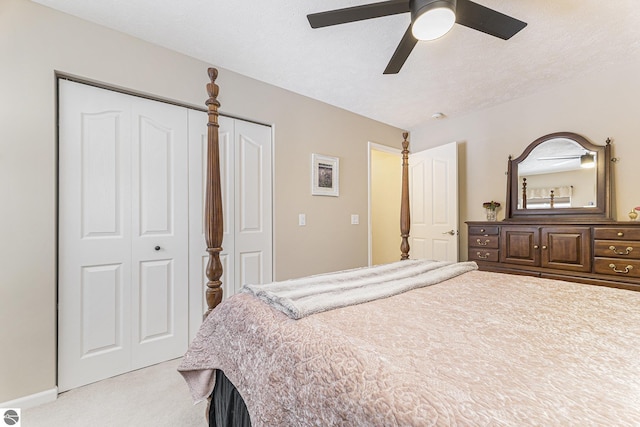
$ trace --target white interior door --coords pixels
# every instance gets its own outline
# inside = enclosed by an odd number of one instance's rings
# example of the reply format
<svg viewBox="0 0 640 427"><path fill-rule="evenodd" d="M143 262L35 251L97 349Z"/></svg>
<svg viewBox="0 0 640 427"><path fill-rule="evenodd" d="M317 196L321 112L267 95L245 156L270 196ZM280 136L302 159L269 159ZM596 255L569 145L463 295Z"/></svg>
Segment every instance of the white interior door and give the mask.
<svg viewBox="0 0 640 427"><path fill-rule="evenodd" d="M266 283L272 280L272 140L270 127L227 117L219 116L219 141L224 233L220 257L223 266L222 285L224 299L235 294L244 283ZM207 309L205 296L207 279L205 273L208 260L204 235L204 205L206 178L207 136L206 132L207 114L203 112L189 111L189 145L190 243L190 291L189 295L190 321L189 329L191 340L195 335L202 321L202 315Z"/></svg>
<svg viewBox="0 0 640 427"><path fill-rule="evenodd" d="M432 259L446 261L458 261L458 194L457 171L457 144L453 142L445 145L411 154L409 160L410 206L411 210L410 257L416 259Z"/></svg>
<svg viewBox="0 0 640 427"><path fill-rule="evenodd" d="M59 114L59 322L58 326L59 370L58 387L62 391L181 355L187 346L187 211L186 109L153 102L81 84L61 80Z"/></svg>

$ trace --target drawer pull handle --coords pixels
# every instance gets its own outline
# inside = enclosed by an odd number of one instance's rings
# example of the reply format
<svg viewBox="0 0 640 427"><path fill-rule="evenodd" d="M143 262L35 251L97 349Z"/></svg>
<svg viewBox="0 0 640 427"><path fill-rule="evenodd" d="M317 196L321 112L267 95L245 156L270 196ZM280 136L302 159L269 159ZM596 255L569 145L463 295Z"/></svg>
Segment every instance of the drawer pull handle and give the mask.
<svg viewBox="0 0 640 427"><path fill-rule="evenodd" d="M615 264L611 263L609 266L614 272L622 274L628 274L633 268L633 266L628 264L624 270L619 270L617 269Z"/></svg>
<svg viewBox="0 0 640 427"><path fill-rule="evenodd" d="M490 255L490 253L486 253L484 256L480 253L482 252L477 252L477 257L481 259L488 259Z"/></svg>
<svg viewBox="0 0 640 427"><path fill-rule="evenodd" d="M539 245L534 245L533 248L535 249L539 249Z"/></svg>
<svg viewBox="0 0 640 427"><path fill-rule="evenodd" d="M547 248L546 244L545 246L544 244L542 247L543 250L546 250Z"/></svg>
<svg viewBox="0 0 640 427"><path fill-rule="evenodd" d="M485 229L480 229L480 232L483 233L485 232Z"/></svg>
<svg viewBox="0 0 640 427"><path fill-rule="evenodd" d="M623 237L624 235L624 233L622 232L618 232L617 235L619 237Z"/></svg>
<svg viewBox="0 0 640 427"><path fill-rule="evenodd" d="M479 237L476 241L478 242L476 243L482 246L487 246L489 244L490 240L488 239L486 239L483 243Z"/></svg>
<svg viewBox="0 0 640 427"><path fill-rule="evenodd" d="M627 247L625 251L626 252L618 251L617 251L616 247L612 245L613 246L609 246L609 250L613 251L616 255L628 255L633 251L633 247Z"/></svg>

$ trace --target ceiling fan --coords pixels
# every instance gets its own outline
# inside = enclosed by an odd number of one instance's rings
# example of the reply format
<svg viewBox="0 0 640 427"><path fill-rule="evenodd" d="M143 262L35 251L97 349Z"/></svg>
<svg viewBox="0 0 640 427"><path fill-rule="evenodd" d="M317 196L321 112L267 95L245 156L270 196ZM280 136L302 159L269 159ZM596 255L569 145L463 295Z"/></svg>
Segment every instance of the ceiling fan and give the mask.
<svg viewBox="0 0 640 427"><path fill-rule="evenodd" d="M580 159L580 164L581 168L593 168L595 165L595 154L588 151L586 151L582 154L578 154L558 156L548 157L540 157L536 159L540 161L549 160L563 160Z"/></svg>
<svg viewBox="0 0 640 427"><path fill-rule="evenodd" d="M306 15L312 28L318 28L353 22L403 13L411 12L411 23L405 33L386 68L383 74L395 74L399 72L418 40L433 40L447 33L455 23L507 40L524 28L527 23L468 0L390 0L379 2Z"/></svg>

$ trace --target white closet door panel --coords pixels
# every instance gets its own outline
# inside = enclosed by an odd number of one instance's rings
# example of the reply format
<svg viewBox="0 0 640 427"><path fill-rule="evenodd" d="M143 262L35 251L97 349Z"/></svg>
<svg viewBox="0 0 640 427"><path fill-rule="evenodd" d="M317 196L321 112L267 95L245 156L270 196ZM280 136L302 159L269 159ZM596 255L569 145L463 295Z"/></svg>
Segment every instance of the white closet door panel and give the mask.
<svg viewBox="0 0 640 427"><path fill-rule="evenodd" d="M263 251L249 252L251 251L243 251L239 253L239 258L237 262L239 266L239 276L242 283L246 284L265 283L265 279L263 275L265 270L264 265L264 255Z"/></svg>
<svg viewBox="0 0 640 427"><path fill-rule="evenodd" d="M236 225L235 230L236 290L245 284L270 282L272 278L272 158L271 127L243 121L237 121L235 129L235 148L236 158L235 187L237 192L235 204Z"/></svg>
<svg viewBox="0 0 640 427"><path fill-rule="evenodd" d="M59 309L58 328L59 350L59 390L63 391L129 370L131 304L130 299L131 275L131 228L130 224L131 204L128 195L131 182L130 157L127 152L130 142L130 117L127 112L128 101L113 93L82 84L60 81L59 130L59 249L58 286Z"/></svg>
<svg viewBox="0 0 640 427"><path fill-rule="evenodd" d="M81 115L81 122L82 131L80 151L82 166L82 177L80 181L82 188L81 200L82 236L86 238L99 237L122 237L123 220L121 208L122 193L119 185L120 179L119 172L121 160L122 139L119 133L119 127L123 119L123 111L106 111L108 112L86 113Z"/></svg>
<svg viewBox="0 0 640 427"><path fill-rule="evenodd" d="M154 121L147 117L141 116L139 120L139 162L137 166L139 173L139 193L140 235L170 235L173 231L173 205L172 200L174 196L172 161L172 155L175 149L172 145L176 144L172 129Z"/></svg>
<svg viewBox="0 0 640 427"><path fill-rule="evenodd" d="M124 281L123 274L123 267L120 263L111 265L91 266L82 267L80 288L82 309L81 325L82 329L81 337L82 357L89 356L95 354L121 350L126 345L123 341L122 327L123 285Z"/></svg>
<svg viewBox="0 0 640 427"><path fill-rule="evenodd" d="M133 339L132 366L136 368L181 356L186 350L188 339L188 157L187 149L188 135L187 110L181 107L136 98L133 103L133 120L132 161L134 168L132 183L132 249L133 271L132 302L134 314L132 321Z"/></svg>
<svg viewBox="0 0 640 427"><path fill-rule="evenodd" d="M142 343L159 338L165 338L173 332L173 308L174 276L172 270L173 264L172 260L158 260L154 261L140 262L140 340Z"/></svg>

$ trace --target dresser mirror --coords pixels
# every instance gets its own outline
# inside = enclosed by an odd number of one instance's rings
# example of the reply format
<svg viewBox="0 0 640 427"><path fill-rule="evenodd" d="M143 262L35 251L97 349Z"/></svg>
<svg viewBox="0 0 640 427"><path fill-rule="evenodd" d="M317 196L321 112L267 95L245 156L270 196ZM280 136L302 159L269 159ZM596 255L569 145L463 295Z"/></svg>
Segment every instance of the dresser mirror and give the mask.
<svg viewBox="0 0 640 427"><path fill-rule="evenodd" d="M580 135L568 132L560 132L543 136L530 144L520 156L514 159L509 158L507 187L506 220L575 220L611 220L610 142L603 146L593 144Z"/></svg>

